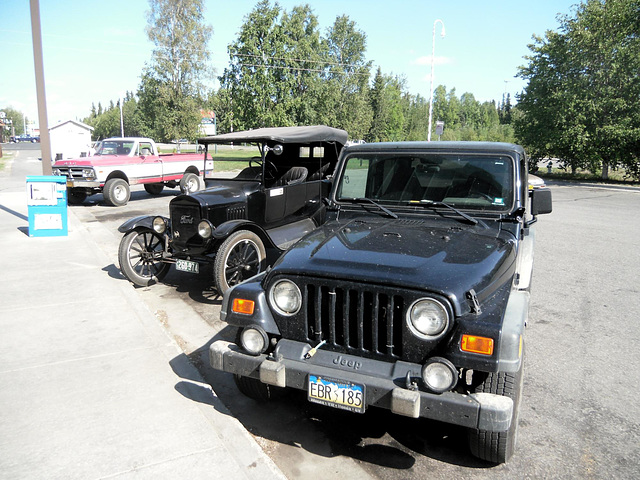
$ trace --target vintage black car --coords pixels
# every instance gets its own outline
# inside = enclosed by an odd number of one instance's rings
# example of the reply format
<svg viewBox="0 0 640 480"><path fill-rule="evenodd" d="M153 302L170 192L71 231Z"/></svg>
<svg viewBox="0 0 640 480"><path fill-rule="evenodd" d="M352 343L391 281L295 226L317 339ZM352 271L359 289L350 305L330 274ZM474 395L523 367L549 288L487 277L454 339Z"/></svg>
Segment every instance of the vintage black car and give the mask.
<svg viewBox="0 0 640 480"><path fill-rule="evenodd" d="M528 189L527 160L523 148L512 144L471 142L410 142L356 145L344 148L331 187L326 221L281 256L271 269L225 292L220 317L237 330L236 344L218 340L210 346L210 366L233 374L240 391L259 400L267 400L279 386L305 390L309 401L361 413L374 405L408 417L423 417L468 427L471 453L494 464L506 461L514 450L523 377L524 328L527 321L533 260L534 226L538 214L551 213L551 193L547 188Z"/></svg>
<svg viewBox="0 0 640 480"><path fill-rule="evenodd" d="M253 144L258 146L260 155L252 158L232 171L224 170L220 174L205 173L206 190L178 196L169 202L170 218L158 216L140 216L125 222L119 229L124 235L119 248L119 262L122 273L135 285L146 286L163 278L172 263L181 271L199 273L201 263L213 264L215 284L220 293L260 272L273 263L285 249L324 222L325 205L321 200L328 195L330 184L326 179L334 170L341 150L348 139L346 131L324 126L264 128L207 137L197 141L205 147L205 161L211 158L211 146L218 144ZM224 161L214 160L214 169Z"/></svg>

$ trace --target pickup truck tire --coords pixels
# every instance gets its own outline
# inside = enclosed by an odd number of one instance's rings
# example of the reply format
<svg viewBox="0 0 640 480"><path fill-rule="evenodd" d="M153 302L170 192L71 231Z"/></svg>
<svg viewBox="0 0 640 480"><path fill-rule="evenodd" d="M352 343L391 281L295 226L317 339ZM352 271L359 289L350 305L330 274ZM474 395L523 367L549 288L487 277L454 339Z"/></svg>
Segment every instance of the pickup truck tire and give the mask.
<svg viewBox="0 0 640 480"><path fill-rule="evenodd" d="M266 257L266 251L263 243L259 236L252 232L247 230L240 230L229 236L221 245L216 255L214 266L214 276L218 292L221 295L231 287L261 272L263 268Z"/></svg>
<svg viewBox="0 0 640 480"><path fill-rule="evenodd" d="M68 203L72 205L77 205L81 204L85 201L87 197L87 193L85 191L77 189L68 189L67 191Z"/></svg>
<svg viewBox="0 0 640 480"><path fill-rule="evenodd" d="M200 177L193 173L186 173L180 181L180 189L182 193L188 194L193 193L200 190L201 186Z"/></svg>
<svg viewBox="0 0 640 480"><path fill-rule="evenodd" d="M103 196L106 204L114 206L123 206L127 204L130 198L130 191L129 184L124 180L120 178L112 178L106 182L103 191Z"/></svg>
<svg viewBox="0 0 640 480"><path fill-rule="evenodd" d="M163 191L164 187L164 185L159 183L151 183L147 184L144 184L144 188L146 192L152 195L158 195Z"/></svg>
<svg viewBox="0 0 640 480"><path fill-rule="evenodd" d="M170 265L161 261L164 248L164 243L162 238L152 230L143 230L139 231L132 231L126 234L121 240L118 252L118 256L121 272L129 281L138 286L145 287L162 280L169 270Z"/></svg>
<svg viewBox="0 0 640 480"><path fill-rule="evenodd" d="M518 372L505 372L489 373L484 381L475 389L475 393L484 392L507 396L513 400L514 405L510 428L503 432L493 432L475 429L469 430L469 446L473 455L486 461L497 464L504 463L512 456L516 445L519 414L523 383L523 360Z"/></svg>

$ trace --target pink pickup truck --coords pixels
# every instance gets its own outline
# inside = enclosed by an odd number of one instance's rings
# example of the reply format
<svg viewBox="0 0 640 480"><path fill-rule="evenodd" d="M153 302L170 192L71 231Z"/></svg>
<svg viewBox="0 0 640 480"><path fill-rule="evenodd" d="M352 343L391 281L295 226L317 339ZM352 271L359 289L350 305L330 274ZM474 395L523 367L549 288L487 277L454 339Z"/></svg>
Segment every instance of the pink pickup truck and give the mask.
<svg viewBox="0 0 640 480"><path fill-rule="evenodd" d="M199 190L203 186L202 175L205 165L204 154L159 154L155 143L152 139L138 137L107 138L99 143L93 156L68 160L58 160L52 165L53 174L65 176L67 180L68 201L72 204L80 204L90 195L102 193L107 204L115 206L124 206L130 200L130 185L143 184L146 191L153 195L159 195L165 186L172 188L179 186L182 191L191 193Z"/></svg>

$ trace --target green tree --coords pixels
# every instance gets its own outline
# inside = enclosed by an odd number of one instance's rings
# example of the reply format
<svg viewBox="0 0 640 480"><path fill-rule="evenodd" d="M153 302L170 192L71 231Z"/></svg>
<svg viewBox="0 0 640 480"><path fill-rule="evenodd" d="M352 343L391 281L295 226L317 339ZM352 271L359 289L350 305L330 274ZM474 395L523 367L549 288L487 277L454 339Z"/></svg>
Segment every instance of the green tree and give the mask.
<svg viewBox="0 0 640 480"><path fill-rule="evenodd" d="M138 96L145 107L141 112L140 127L149 132L159 141L168 141L179 138L193 138L197 136L200 119L199 111L204 93L203 81L209 73L209 54L207 45L212 33L212 28L204 24L204 0L150 0L150 10L148 14L147 35L154 44L152 61L143 74Z"/></svg>
<svg viewBox="0 0 640 480"><path fill-rule="evenodd" d="M5 132L0 132L0 136L4 133L4 136L7 138L12 135L20 135L24 133L24 123L25 117L23 113L11 107L6 107L0 110L5 113L5 119L4 123L8 126L5 127Z"/></svg>
<svg viewBox="0 0 640 480"><path fill-rule="evenodd" d="M560 16L560 32L546 32L545 38L534 37L535 43L529 46L532 53L528 58L528 65L521 67L519 76L528 81L528 85L520 97L518 107L522 113L514 122L517 136L537 157L558 156L574 169L579 166L602 171L602 178L607 178L609 168L623 165L630 171L638 170L638 152L640 148L640 110L637 106L640 88L640 0L589 0L578 5L574 17Z"/></svg>

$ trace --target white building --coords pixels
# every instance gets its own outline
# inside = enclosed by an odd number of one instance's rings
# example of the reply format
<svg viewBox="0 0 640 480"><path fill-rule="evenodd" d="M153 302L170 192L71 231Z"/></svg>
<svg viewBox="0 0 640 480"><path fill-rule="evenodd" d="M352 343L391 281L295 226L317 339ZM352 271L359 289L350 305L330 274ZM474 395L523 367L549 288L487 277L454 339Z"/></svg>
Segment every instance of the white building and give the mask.
<svg viewBox="0 0 640 480"><path fill-rule="evenodd" d="M92 143L91 138L91 133L94 128L81 122L72 120L68 120L54 126L49 129L51 146L51 152L53 160L60 159L72 159L90 155L91 147Z"/></svg>

